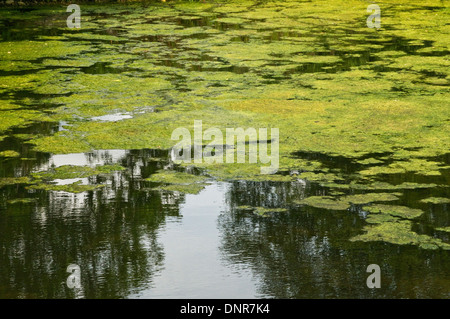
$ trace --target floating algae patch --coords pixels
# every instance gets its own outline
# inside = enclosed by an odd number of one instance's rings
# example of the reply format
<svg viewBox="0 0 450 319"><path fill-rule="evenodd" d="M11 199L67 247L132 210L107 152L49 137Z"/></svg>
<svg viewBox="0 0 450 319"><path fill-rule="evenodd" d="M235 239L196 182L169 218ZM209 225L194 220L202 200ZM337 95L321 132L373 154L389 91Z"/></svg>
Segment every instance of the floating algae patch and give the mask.
<svg viewBox="0 0 450 319"><path fill-rule="evenodd" d="M240 210L252 212L256 215L262 217L268 217L272 216L272 214L288 212L286 208L276 208L258 207L254 207L246 205L243 205L236 208Z"/></svg>
<svg viewBox="0 0 450 319"><path fill-rule="evenodd" d="M0 188L4 186L10 185L23 184L28 184L32 182L30 177L3 177L1 178L0 179Z"/></svg>
<svg viewBox="0 0 450 319"><path fill-rule="evenodd" d="M45 180L66 179L83 178L103 174L110 174L116 171L121 171L126 169L119 165L106 165L93 167L85 166L64 165L48 171L33 173L32 176L37 180Z"/></svg>
<svg viewBox="0 0 450 319"><path fill-rule="evenodd" d="M383 163L383 161L373 158L367 158L367 159L355 161L358 163L364 165L378 164Z"/></svg>
<svg viewBox="0 0 450 319"><path fill-rule="evenodd" d="M22 127L33 122L37 120L42 116L39 112L31 110L8 110L6 111L0 111L0 132L5 131L13 127Z"/></svg>
<svg viewBox="0 0 450 319"><path fill-rule="evenodd" d="M445 204L450 203L450 199L449 198L437 197L428 197L430 198L426 198L419 201L423 203L440 204Z"/></svg>
<svg viewBox="0 0 450 319"><path fill-rule="evenodd" d="M46 183L41 183L33 185L27 186L27 189L39 190L52 191L56 191L74 193L80 193L95 190L107 186L102 184L94 185L84 185L83 186L82 181L76 181L76 182L69 184L61 185Z"/></svg>
<svg viewBox="0 0 450 319"><path fill-rule="evenodd" d="M160 183L163 184L152 189L157 190L176 191L178 192L192 194L198 194L206 185L207 176L202 176L190 174L181 172L161 170L144 180L156 183Z"/></svg>
<svg viewBox="0 0 450 319"><path fill-rule="evenodd" d="M342 201L346 201L352 204L365 204L375 202L393 201L398 200L398 195L401 195L398 193L393 194L391 193L369 193L365 194L358 194L345 196L338 198Z"/></svg>
<svg viewBox="0 0 450 319"><path fill-rule="evenodd" d="M201 184L196 183L187 185L180 184L176 184L162 185L151 189L155 190L159 190L189 194L194 194L194 195L198 194L205 188L205 184Z"/></svg>
<svg viewBox="0 0 450 319"><path fill-rule="evenodd" d="M320 182L329 182L344 181L344 178L335 174L331 173L310 172L303 172L298 175L299 178L309 180L307 181Z"/></svg>
<svg viewBox="0 0 450 319"><path fill-rule="evenodd" d="M36 202L36 198L15 198L17 199L12 199L7 201L8 204L27 204Z"/></svg>
<svg viewBox="0 0 450 319"><path fill-rule="evenodd" d="M450 233L450 226L446 226L448 227L442 227L434 228L439 231L448 232Z"/></svg>
<svg viewBox="0 0 450 319"><path fill-rule="evenodd" d="M373 204L375 205L367 206L363 207L363 210L373 214L387 214L392 216L399 217L405 219L413 219L420 216L424 213L421 209L416 209L404 206L399 206L379 204Z"/></svg>
<svg viewBox="0 0 450 319"><path fill-rule="evenodd" d="M411 230L412 222L407 220L398 220L394 221L389 221L367 226L364 229L366 233L351 238L350 241L364 241L368 242L373 241L381 241L399 245L416 245L423 249L436 249L441 248L446 250L450 250L450 244L443 242L442 240L425 235L417 234Z"/></svg>
<svg viewBox="0 0 450 319"><path fill-rule="evenodd" d="M311 196L306 198L299 201L295 201L296 204L306 205L318 208L333 210L347 210L350 206L348 202L340 200L330 196Z"/></svg>
<svg viewBox="0 0 450 319"><path fill-rule="evenodd" d="M447 166L443 166L442 163L424 160L422 159L412 159L408 161L397 161L386 166L374 166L359 172L362 175L394 174L412 172L423 175L431 175L435 176L441 174L439 170L450 168Z"/></svg>
<svg viewBox="0 0 450 319"><path fill-rule="evenodd" d="M68 131L50 136L37 136L32 142L36 143L36 150L64 153L78 152L92 149L171 148L170 136L175 127L186 127L194 119L211 119L211 127L280 127L280 168L291 168L288 155L297 149L339 155L355 159L374 152L391 152L404 158L444 154L449 149L448 94L444 86L422 85L421 69L417 69L406 59L394 35L406 30L389 30L388 36L365 27L365 8L361 2L350 1L356 5L335 19L335 9L339 9L345 1L326 1L324 7L316 4L291 2L278 4L234 3L221 6L201 4L179 4L169 9L165 4L152 10L141 10L128 14L118 14L121 9L108 9L127 22L118 35L150 36L147 40L111 44L103 42L91 45L79 40L87 49L99 48L98 52L81 52L67 56L59 54L55 39L40 42L55 45L54 52L44 54L52 64L64 57L69 64L113 61L118 65L129 66L135 64L147 72L144 78L136 69L118 74L89 74L90 69L48 81L57 72L49 72L38 88L28 75L21 85L40 93L67 92L73 95L52 97L46 101L62 105L53 110L52 118L70 120L123 112L132 112L141 106L157 107L161 114L148 114L117 123L76 123ZM225 12L225 8L234 8L230 13L200 20L202 27L180 27L179 14L192 16L204 13L205 8ZM415 162L398 167L381 165L391 172L414 170L421 174L438 174L443 166ZM293 58L299 66L304 62L328 62L336 73L314 72L291 72ZM391 53L375 57L386 60L383 65L396 64L398 69L381 72L369 62L372 55L383 51L383 47ZM215 26L212 20L221 18L243 19L243 28ZM448 64L441 55L429 59L419 59L420 64L444 67ZM439 13L427 38L433 41L440 27L446 24ZM227 177L258 174L258 169L253 167L244 175L241 168L227 171ZM190 72L190 68L221 68L227 65L229 72ZM351 61L344 54L353 46L360 50L360 60ZM341 176L333 171L336 176L318 175L322 182L337 182ZM420 152L404 150L405 145L422 148ZM396 91L399 80L409 92ZM288 25L292 30L277 30L281 25ZM73 43L62 41L57 45L63 47ZM437 39L439 49L444 47L442 39ZM195 37L197 32L203 32L206 37ZM333 17L332 22L317 17ZM220 166L210 168L220 174ZM363 165L382 164L364 161ZM413 32L407 40L416 40ZM272 74L285 77L274 80ZM24 46L26 42L20 40L18 46ZM177 87L190 90L182 93ZM333 52L335 46L343 50ZM421 37L418 46L424 45ZM313 173L332 174L326 171ZM106 19L111 23L116 17ZM38 44L29 44L33 49Z"/></svg>
<svg viewBox="0 0 450 319"><path fill-rule="evenodd" d="M20 155L21 154L17 152L12 150L7 150L5 151L1 151L0 153L0 157L19 157Z"/></svg>
<svg viewBox="0 0 450 319"><path fill-rule="evenodd" d="M393 216L388 214L369 214L365 219L366 222L370 224L379 224L387 222L395 222L399 220L398 217Z"/></svg>
<svg viewBox="0 0 450 319"><path fill-rule="evenodd" d="M200 176L182 172L162 170L160 170L148 178L147 177L146 181L161 183L172 184L187 184L203 182L208 178L205 176Z"/></svg>
<svg viewBox="0 0 450 319"><path fill-rule="evenodd" d="M255 207L254 213L259 216L264 217L268 217L275 213L280 213L287 212L287 209L283 208L271 208L259 207Z"/></svg>
<svg viewBox="0 0 450 319"><path fill-rule="evenodd" d="M73 42L51 41L14 41L10 42L2 42L0 49L0 60L4 61L21 60L25 61L48 57L64 57L78 54L84 50L90 49L92 47L81 43Z"/></svg>
<svg viewBox="0 0 450 319"><path fill-rule="evenodd" d="M170 81L154 77L150 78L133 77L120 74L87 74L82 73L72 76L70 83L65 85L64 89L73 93L68 96L60 96L48 99L47 102L62 104L62 106L53 110L54 116L64 117L69 121L75 116L83 118L88 117L105 115L122 111L129 112L138 110L142 108L155 106L160 104L164 101L156 95L158 91L167 89L171 87ZM61 85L57 83L39 87L39 91L50 90L61 90Z"/></svg>

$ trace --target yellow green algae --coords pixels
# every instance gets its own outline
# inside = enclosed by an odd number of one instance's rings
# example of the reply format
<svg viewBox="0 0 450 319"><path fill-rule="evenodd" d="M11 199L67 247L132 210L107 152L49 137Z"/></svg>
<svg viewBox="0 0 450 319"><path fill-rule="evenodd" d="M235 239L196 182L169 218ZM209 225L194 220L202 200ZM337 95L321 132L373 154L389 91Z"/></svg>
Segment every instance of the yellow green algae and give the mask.
<svg viewBox="0 0 450 319"><path fill-rule="evenodd" d="M241 206L238 206L237 209L244 211L250 211L254 213L256 215L262 217L269 217L274 215L272 214L283 213L289 211L285 208L277 208L259 207L255 207L244 205Z"/></svg>
<svg viewBox="0 0 450 319"><path fill-rule="evenodd" d="M398 195L402 195L398 193L392 194L394 193L368 193L366 194L357 194L353 195L343 196L339 198L342 201L348 201L349 203L356 204L365 204L373 202L395 201L398 200Z"/></svg>
<svg viewBox="0 0 450 319"><path fill-rule="evenodd" d="M1 177L0 180L0 188L8 185L27 184L31 183L31 178L29 177Z"/></svg>
<svg viewBox="0 0 450 319"><path fill-rule="evenodd" d="M311 196L295 202L296 204L306 205L318 208L334 210L346 210L350 208L351 204L358 205L376 202L394 201L398 200L398 193L367 193L365 194L361 194L338 196Z"/></svg>
<svg viewBox="0 0 450 319"><path fill-rule="evenodd" d="M364 210L373 214L385 214L406 219L412 219L416 218L420 216L425 212L419 209L411 208L404 206L387 205L381 204L373 204L375 205L367 206L363 207Z"/></svg>
<svg viewBox="0 0 450 319"><path fill-rule="evenodd" d="M173 191L184 193L193 194L198 194L206 185L207 176L195 175L183 172L161 170L149 176L146 181L163 184L158 186L152 189L158 190Z"/></svg>
<svg viewBox="0 0 450 319"><path fill-rule="evenodd" d="M450 203L450 199L449 198L437 197L428 197L430 198L426 198L419 201L423 203L440 204L446 204Z"/></svg>
<svg viewBox="0 0 450 319"><path fill-rule="evenodd" d="M17 152L12 150L7 150L5 151L1 151L0 153L0 157L19 157L20 155L21 154Z"/></svg>
<svg viewBox="0 0 450 319"><path fill-rule="evenodd" d="M45 180L66 179L83 178L103 174L110 174L116 171L121 171L125 169L125 168L119 165L104 165L93 167L85 166L65 165L46 171L33 173L32 175L34 179L39 180Z"/></svg>
<svg viewBox="0 0 450 319"><path fill-rule="evenodd" d="M349 239L352 241L381 241L398 245L416 245L424 249L437 249L441 248L446 250L450 250L450 244L443 242L442 240L425 235L421 235L416 233L411 230L412 222L407 220L395 220L391 221L383 221L366 227L363 229L367 232Z"/></svg>
<svg viewBox="0 0 450 319"><path fill-rule="evenodd" d="M92 191L99 188L105 187L106 186L102 184L90 185L84 185L83 186L82 181L77 181L75 182L70 184L60 185L48 183L40 183L31 185L26 187L28 189L38 190L53 191L65 192L74 193L80 193L90 191Z"/></svg>
<svg viewBox="0 0 450 319"><path fill-rule="evenodd" d="M342 201L331 196L311 196L296 202L297 203L302 205L306 205L318 208L333 210L347 210L350 206L349 202L343 201Z"/></svg>
<svg viewBox="0 0 450 319"><path fill-rule="evenodd" d="M301 2L289 1L258 3L251 1L223 3L178 3L156 6L152 10L115 6L111 8L86 5L85 29L69 31L62 16L53 22L62 31L61 35L24 41L5 41L0 46L1 94L5 97L0 104L0 135L5 135L7 131L44 121L69 123L63 131L36 135L29 141L36 151L65 154L104 149L168 149L177 143L170 138L174 128L185 127L192 131L194 120L203 120L204 129L215 126L224 132L227 127L280 128L280 172L299 171L293 175L260 175L260 164L194 164L218 179L290 182L302 179L318 183L333 190L383 191L443 187L441 183L403 181L395 184L379 180L383 175L410 174L425 177L445 177L449 165L435 157L446 154L450 148L449 69L448 50L449 38L443 35L450 11L443 4L428 0L413 5L405 0L399 0L389 6L389 14L383 16L381 30L366 28L367 3L355 0ZM363 239L384 238L389 242L400 243L407 241L388 237L382 232L396 229L415 243L429 241L422 235L411 235L405 221L395 222L392 218L415 216L419 213L377 205L368 206L369 219L381 221L371 233ZM345 210L352 204L393 201L399 198L398 194L376 193L346 195L334 192L332 196L311 196L303 200L302 204L328 209ZM292 154L298 152L343 157L361 166L350 175L338 168L331 170L320 160L309 160ZM170 182L171 176L159 172L150 178L160 189L198 192L202 182ZM93 172L72 171L65 169L43 173L49 181L57 176L82 176ZM102 121L94 118L121 112L129 113L133 118L118 121ZM42 183L38 187L78 191L91 185L57 185ZM185 26L178 21L195 21L195 16L203 21L201 26ZM94 14L108 10L114 17L98 18ZM27 100L19 97L28 91L34 95ZM435 7L432 20L427 13L429 6ZM122 27L117 34L104 28ZM388 153L388 157L380 158L373 155ZM38 10L37 16L52 13ZM3 185L16 182L3 179ZM42 109L30 109L37 103Z"/></svg>
<svg viewBox="0 0 450 319"><path fill-rule="evenodd" d="M106 186L101 184L95 185L82 185L82 181L76 181L72 183L63 185L55 184L55 180L63 180L89 177L99 175L110 174L114 172L125 170L121 165L108 165L92 167L82 166L75 166L67 165L51 169L47 171L38 172L31 174L31 177L6 177L0 178L0 188L4 186L22 184L28 185L27 189L54 191L61 191L77 193L94 190Z"/></svg>
<svg viewBox="0 0 450 319"><path fill-rule="evenodd" d="M440 227L436 228L436 230L446 232L450 232L450 226L446 226L448 227Z"/></svg>
<svg viewBox="0 0 450 319"><path fill-rule="evenodd" d="M36 200L36 198L15 198L17 199L8 200L7 203L10 204L25 204L34 203Z"/></svg>

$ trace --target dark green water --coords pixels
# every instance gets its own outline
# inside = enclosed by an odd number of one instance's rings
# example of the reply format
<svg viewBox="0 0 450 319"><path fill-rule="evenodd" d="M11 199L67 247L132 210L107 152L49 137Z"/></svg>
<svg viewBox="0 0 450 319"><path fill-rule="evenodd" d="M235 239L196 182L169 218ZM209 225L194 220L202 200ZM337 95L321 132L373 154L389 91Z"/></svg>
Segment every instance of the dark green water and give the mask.
<svg viewBox="0 0 450 319"><path fill-rule="evenodd" d="M210 179L208 185L197 195L151 189L155 184L144 180L160 170L185 170L171 163L168 151L153 149L125 150L106 150L58 155L35 151L20 134L47 136L70 128L70 122L38 121L7 129L0 143L0 151L13 150L20 153L20 158L0 157L0 177L25 177L37 172L67 165L88 166L119 164L127 169L110 174L56 181L62 185L80 180L85 184L107 186L91 191L76 193L29 189L25 184L3 185L0 189L0 298L354 298L450 298L450 261L448 249L423 249L415 245L397 245L381 241L371 242L353 242L348 240L362 232L367 214L360 205L354 205L347 211L328 210L295 204L294 200L330 194L331 189L303 179L286 182L267 181L257 182L239 180L221 181ZM377 180L395 185L405 182L438 184L432 188L405 189L395 204L424 210L424 214L414 222L412 230L449 243L449 233L434 228L449 226L449 204L418 204L417 199L432 197L449 197L449 169L444 169L441 176L423 176L411 173L382 175ZM194 53L188 61L176 62L183 51L180 41L208 37L199 33L179 39L164 35L145 35L133 41L151 42L172 49L153 61L154 66L200 72L223 70L244 75L250 71L249 67L232 65ZM1 41L35 40L40 36L61 36L65 32L52 24L52 15L27 19L7 17L3 14ZM268 83L281 81L293 73L335 73L378 60L368 52L361 51L358 57L346 57L345 52L334 51L344 60L333 64L307 63L278 74L261 72L258 76ZM26 89L18 89L13 92L2 92L1 100L11 100L26 108L44 113L57 106L47 102L64 94L36 93ZM320 162L331 170L338 170L350 176L363 167L350 159L293 150L292 156ZM62 70L63 74L139 74L143 70L132 68L129 61L120 67L104 61ZM185 28L209 25L221 31L240 27L233 24L219 23L208 17L175 18L167 16L163 18ZM188 81L174 70L166 73L175 83L172 93L164 92L164 102L159 107L169 107L177 95L187 91ZM414 47L399 37L381 45L380 51L399 50L412 54L418 49L430 47L428 41ZM81 288L73 290L66 286L68 264L78 264L81 270ZM286 212L265 218L237 208L244 205L255 207L286 208ZM366 267L377 263L381 269L381 289L368 289ZM25 70L0 70L0 76L32 74L59 68L55 66L44 66L35 61L38 68ZM93 34L116 36L125 33L119 24L128 19L123 15L116 26L102 32L94 28ZM102 51L108 43L126 51L127 42L120 40L100 40L91 43ZM102 14L97 8L91 18L115 19L111 12ZM267 35L268 39L276 41L278 37L296 35L273 32ZM450 165L448 155L430 159ZM232 40L241 43L249 42L243 35ZM199 169L187 168L194 174L204 174ZM10 202L22 198L33 199L28 202ZM122 120L114 116L96 120ZM66 15L59 15L57 21L62 22ZM384 157L390 154L377 154L371 157ZM26 17L27 10L17 13Z"/></svg>

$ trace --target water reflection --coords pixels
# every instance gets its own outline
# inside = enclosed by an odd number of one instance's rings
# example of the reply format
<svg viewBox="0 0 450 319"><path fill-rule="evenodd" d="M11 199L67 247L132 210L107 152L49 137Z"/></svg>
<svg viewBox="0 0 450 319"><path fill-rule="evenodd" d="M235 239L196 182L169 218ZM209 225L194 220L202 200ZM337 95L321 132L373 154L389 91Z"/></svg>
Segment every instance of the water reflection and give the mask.
<svg viewBox="0 0 450 319"><path fill-rule="evenodd" d="M3 201L0 217L0 262L1 266L0 279L0 296L10 298L54 298L75 297L74 292L66 287L65 282L68 275L65 268L73 262L81 267L83 294L87 298L123 297L138 288L142 281L149 281L152 277L163 265L163 245L157 239L158 230L165 222L167 215L178 215L178 206L184 196L148 191L140 191L143 186L142 178L159 168L161 163L152 160L153 151L130 152L120 151L103 151L84 155L76 154L52 156L47 164L39 165L39 169L70 164L86 165L94 165L98 163L121 162L130 167L130 173L119 173L103 178L107 180L106 187L94 191L75 194L61 192L31 191L20 185L6 186L0 190ZM4 204L11 197L31 197L36 200L29 204Z"/></svg>
<svg viewBox="0 0 450 319"><path fill-rule="evenodd" d="M348 239L360 233L364 223L364 217L356 207L351 211L331 211L288 204L307 196L326 194L326 190L316 185L299 180L290 183L241 181L213 183L197 195L152 190L144 179L161 169L178 169L170 163L168 152L157 150L106 150L88 153L47 156L47 161L35 160L24 173L67 165L95 165L120 164L128 169L105 176L100 175L83 179L85 183L107 185L96 190L77 194L39 190L27 190L24 185L8 185L0 189L0 298L7 298L244 298L265 297L288 298L348 298L391 297L408 298L426 297L447 298L450 285L448 251L422 251L416 247L391 245L383 243L351 243ZM373 263L380 265L382 272L382 289L371 290L366 287L366 266ZM80 265L82 289L78 290L69 289L66 284L68 264ZM258 207L288 208L287 212L273 214L265 218L237 208L242 205ZM447 219L448 210L438 207L429 212L426 218ZM12 203L7 201L16 198L33 198L29 203Z"/></svg>
<svg viewBox="0 0 450 319"><path fill-rule="evenodd" d="M230 212L219 217L219 228L222 235L221 249L229 264L248 263L255 275L262 279L257 291L261 294L279 298L420 298L428 297L445 298L450 295L448 289L450 282L448 253L444 251L423 251L415 247L391 245L386 243L352 243L347 240L359 232L364 223L357 212L339 212L322 210L309 207L291 208L289 212L276 215L270 218L265 218L234 208L231 203ZM232 203L250 202L254 205L275 205L283 204L291 189L287 187L276 188L281 202L267 201L267 196L251 196L254 194L267 194L267 185L241 182L232 184L227 198ZM382 272L382 288L373 290L366 287L366 267L373 263L380 265ZM319 191L307 187L309 194Z"/></svg>

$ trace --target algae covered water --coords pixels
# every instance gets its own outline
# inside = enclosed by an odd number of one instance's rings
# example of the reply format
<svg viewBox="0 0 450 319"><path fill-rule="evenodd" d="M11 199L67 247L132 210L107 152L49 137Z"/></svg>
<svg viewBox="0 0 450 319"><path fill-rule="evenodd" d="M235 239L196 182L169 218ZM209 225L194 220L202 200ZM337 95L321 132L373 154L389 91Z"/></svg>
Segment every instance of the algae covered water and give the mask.
<svg viewBox="0 0 450 319"><path fill-rule="evenodd" d="M81 5L81 28L68 28L66 6L6 7L0 9L0 298L450 298L449 230L450 174L449 8L444 1L423 1L419 4L401 0L381 4L381 28L368 28L366 1L182 2ZM260 169L268 162L174 162L172 133L181 127L192 133L200 120L204 129L257 128L278 129L279 135L268 146L278 145L277 170L265 175ZM369 264L380 268L380 288L368 288ZM245 141L244 158L251 158L251 146L269 138L252 140L250 136ZM214 145L214 151L235 148L234 142ZM77 270L79 277L70 284L68 268Z"/></svg>

